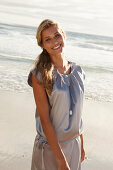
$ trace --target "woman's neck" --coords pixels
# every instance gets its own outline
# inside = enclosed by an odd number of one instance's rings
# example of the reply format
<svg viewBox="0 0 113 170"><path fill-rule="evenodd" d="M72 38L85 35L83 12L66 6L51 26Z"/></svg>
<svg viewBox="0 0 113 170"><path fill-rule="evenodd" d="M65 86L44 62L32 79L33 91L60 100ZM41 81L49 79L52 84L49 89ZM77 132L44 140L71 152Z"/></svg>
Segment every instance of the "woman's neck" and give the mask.
<svg viewBox="0 0 113 170"><path fill-rule="evenodd" d="M59 68L63 69L67 66L68 62L65 56L64 55L63 53L62 55L54 57L55 56L52 57L51 55L52 62L54 66L57 70Z"/></svg>
<svg viewBox="0 0 113 170"><path fill-rule="evenodd" d="M55 69L59 71L57 72L60 72L62 74L66 74L70 72L70 63L69 63L64 55L60 55L62 56L52 57L51 56L52 62L53 64Z"/></svg>

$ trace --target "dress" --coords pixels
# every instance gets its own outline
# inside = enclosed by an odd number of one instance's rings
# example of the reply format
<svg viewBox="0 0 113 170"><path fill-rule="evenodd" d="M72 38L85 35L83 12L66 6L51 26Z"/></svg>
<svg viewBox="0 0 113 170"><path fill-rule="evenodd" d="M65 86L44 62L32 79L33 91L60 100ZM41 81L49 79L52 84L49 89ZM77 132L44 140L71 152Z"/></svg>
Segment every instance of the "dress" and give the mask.
<svg viewBox="0 0 113 170"><path fill-rule="evenodd" d="M64 153L69 165L71 170L81 170L81 145L80 134L82 134L83 128L83 124L81 116L82 116L82 111L84 92L84 84L85 74L83 70L80 66L73 62L70 62L71 66L71 71L69 75L60 74L57 70L53 69L53 89L51 95L49 95L46 91L50 108L50 118L56 132L57 138L59 142L63 152ZM37 109L36 110L36 127L37 133L34 144L32 157L32 161L31 170L56 170L58 169L57 164L57 162L54 154L49 145L45 135L43 131ZM39 70L37 74L36 74L34 69L32 69L29 74L28 79L28 83L31 87L32 85L32 75L33 73L40 82L41 82L41 74Z"/></svg>

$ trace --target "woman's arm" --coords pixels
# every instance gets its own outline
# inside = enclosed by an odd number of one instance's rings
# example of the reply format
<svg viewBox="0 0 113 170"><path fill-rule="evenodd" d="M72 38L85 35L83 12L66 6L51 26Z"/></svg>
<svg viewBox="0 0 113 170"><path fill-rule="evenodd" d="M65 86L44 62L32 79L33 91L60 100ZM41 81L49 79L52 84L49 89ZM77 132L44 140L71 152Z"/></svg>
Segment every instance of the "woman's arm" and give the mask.
<svg viewBox="0 0 113 170"><path fill-rule="evenodd" d="M82 134L80 135L81 141L81 162L84 161L85 157L85 153L83 143L83 135Z"/></svg>
<svg viewBox="0 0 113 170"><path fill-rule="evenodd" d="M59 168L60 166L59 170L61 169L64 170L69 170L69 166L68 165L66 159L58 142L56 134L53 126L50 119L49 114L49 106L45 90L42 84L41 85L37 79L36 79L34 75L32 75L32 82L33 90L36 106L38 111L42 126L44 132L51 147L56 157L58 164Z"/></svg>

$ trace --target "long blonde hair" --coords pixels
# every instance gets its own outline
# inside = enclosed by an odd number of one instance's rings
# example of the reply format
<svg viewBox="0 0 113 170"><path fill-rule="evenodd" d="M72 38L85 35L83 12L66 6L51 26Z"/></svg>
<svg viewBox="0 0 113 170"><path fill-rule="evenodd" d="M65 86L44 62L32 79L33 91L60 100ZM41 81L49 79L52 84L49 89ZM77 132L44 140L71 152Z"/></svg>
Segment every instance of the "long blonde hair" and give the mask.
<svg viewBox="0 0 113 170"><path fill-rule="evenodd" d="M35 61L35 66L34 66L36 70L36 75L39 69L41 73L42 82L45 88L47 89L49 95L50 94L51 94L53 86L53 77L52 72L54 67L53 66L49 53L44 49L43 50L40 54ZM58 23L55 22L49 19L46 19L42 21L37 30L36 37L38 46L39 45L42 49L42 30L43 32L46 28L47 29L52 26L56 26L58 29L59 27ZM64 34L63 30L61 28L62 33Z"/></svg>

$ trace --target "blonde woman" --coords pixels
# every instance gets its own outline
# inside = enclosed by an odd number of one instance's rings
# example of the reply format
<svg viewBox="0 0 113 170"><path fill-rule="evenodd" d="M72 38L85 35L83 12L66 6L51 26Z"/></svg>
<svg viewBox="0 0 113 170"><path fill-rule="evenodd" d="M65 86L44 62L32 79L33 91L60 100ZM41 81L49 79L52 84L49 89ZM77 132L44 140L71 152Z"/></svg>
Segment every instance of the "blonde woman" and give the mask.
<svg viewBox="0 0 113 170"><path fill-rule="evenodd" d="M73 62L67 60L64 53L65 41L65 34L58 24L51 20L47 19L42 21L37 30L36 36L38 45L43 49L41 53L36 60L34 67L30 72L28 78L28 84L33 87L34 98L36 105L36 111L35 115L36 119L36 126L37 134L35 140L33 149L31 170L81 170L81 162L84 160L85 154L83 146L82 124L82 120L81 118L83 101L84 87L83 83L84 79L84 73L80 66Z"/></svg>

